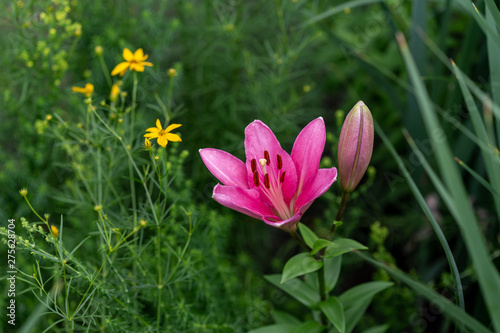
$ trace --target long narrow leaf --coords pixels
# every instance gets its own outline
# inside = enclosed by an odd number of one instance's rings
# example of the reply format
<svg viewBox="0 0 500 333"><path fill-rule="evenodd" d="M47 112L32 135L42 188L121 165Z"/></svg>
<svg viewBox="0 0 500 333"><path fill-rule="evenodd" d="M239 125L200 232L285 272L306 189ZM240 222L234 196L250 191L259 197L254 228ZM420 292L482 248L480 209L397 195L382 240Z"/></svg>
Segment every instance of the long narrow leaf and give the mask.
<svg viewBox="0 0 500 333"><path fill-rule="evenodd" d="M454 161L451 151L430 101L429 97L419 74L402 33L398 33L397 38L409 76L417 94L417 99L432 146L444 181L453 198L453 207L448 207L458 213L454 216L459 226L478 277L479 284L495 330L500 331L500 284L500 275L490 260L477 220L465 189L464 185Z"/></svg>
<svg viewBox="0 0 500 333"><path fill-rule="evenodd" d="M446 298L420 282L414 280L398 269L376 260L367 255L360 252L355 253L371 264L386 271L394 278L406 284L416 292L421 295L434 304L439 305L440 309L442 309L443 313L451 318L456 322L461 324L475 333L492 333L487 328L476 319L460 309Z"/></svg>
<svg viewBox="0 0 500 333"><path fill-rule="evenodd" d="M443 249L446 255L456 287L457 302L462 310L464 308L464 303L463 290L459 272L452 252L439 224L432 213L418 187L411 176L406 167L393 146L379 125L375 121L375 129L397 163L404 177L405 177L412 192L424 213L430 222Z"/></svg>

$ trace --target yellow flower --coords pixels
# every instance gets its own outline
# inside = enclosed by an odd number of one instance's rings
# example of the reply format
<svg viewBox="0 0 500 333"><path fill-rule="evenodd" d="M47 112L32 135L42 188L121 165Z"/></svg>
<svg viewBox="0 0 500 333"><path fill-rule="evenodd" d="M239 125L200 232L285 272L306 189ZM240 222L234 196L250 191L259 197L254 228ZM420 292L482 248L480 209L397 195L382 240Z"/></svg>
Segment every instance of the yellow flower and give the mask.
<svg viewBox="0 0 500 333"><path fill-rule="evenodd" d="M144 147L146 151L148 151L152 149L152 146L150 140L147 138L145 138L145 140Z"/></svg>
<svg viewBox="0 0 500 333"><path fill-rule="evenodd" d="M144 55L142 48L137 50L133 54L127 47L123 51L123 57L125 60L125 62L119 63L113 70L111 74L113 76L119 74L123 76L129 68L131 71L144 72L144 66L152 67L153 65L152 63L143 61L148 58L148 55Z"/></svg>
<svg viewBox="0 0 500 333"><path fill-rule="evenodd" d="M117 100L120 92L120 90L117 84L113 84L110 94L110 100L113 101L113 102Z"/></svg>
<svg viewBox="0 0 500 333"><path fill-rule="evenodd" d="M59 232L58 228L54 225L51 225L51 229L53 236L57 238L59 236Z"/></svg>
<svg viewBox="0 0 500 333"><path fill-rule="evenodd" d="M74 86L72 87L72 91L76 93L81 93L85 95L86 97L90 97L93 93L94 91L94 87L91 83L87 83L84 88Z"/></svg>
<svg viewBox="0 0 500 333"><path fill-rule="evenodd" d="M165 148L168 142L169 141L176 142L180 142L182 141L179 135L171 133L169 132L183 125L179 124L170 124L166 129L162 129L161 123L158 118L156 122L156 127L147 128L146 132L151 132L144 135L144 137L149 139L153 138L157 138L157 143Z"/></svg>

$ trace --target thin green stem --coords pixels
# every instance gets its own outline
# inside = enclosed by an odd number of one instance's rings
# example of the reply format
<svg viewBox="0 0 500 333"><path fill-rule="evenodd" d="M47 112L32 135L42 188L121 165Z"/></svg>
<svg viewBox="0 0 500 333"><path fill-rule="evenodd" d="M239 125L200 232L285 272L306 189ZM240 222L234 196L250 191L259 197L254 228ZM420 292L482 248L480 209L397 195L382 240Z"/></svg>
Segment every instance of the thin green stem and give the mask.
<svg viewBox="0 0 500 333"><path fill-rule="evenodd" d="M162 286L162 276L161 271L162 273L161 260L161 237L160 224L157 225L156 249L156 256L158 276L158 282L157 286L158 290L157 292L158 298L157 303L157 329L158 333L160 330L161 308Z"/></svg>
<svg viewBox="0 0 500 333"><path fill-rule="evenodd" d="M102 118L94 109L93 111L96 116L101 122L108 130L114 136L119 140L122 146L127 154L129 160L140 179L143 185L147 199L153 213L154 218L156 223L159 224L159 222L151 196L146 184L146 178L147 177L143 176L132 157L132 156L121 136L118 135Z"/></svg>
<svg viewBox="0 0 500 333"><path fill-rule="evenodd" d="M297 233L296 230L290 232L291 237L296 240L301 247L308 252L309 252L312 250L304 241Z"/></svg>
<svg viewBox="0 0 500 333"><path fill-rule="evenodd" d="M338 222L340 222L347 204L348 199L350 194L349 192L343 192L342 195L341 202L334 222L332 226L327 239L331 240L336 230Z"/></svg>
<svg viewBox="0 0 500 333"><path fill-rule="evenodd" d="M318 276L319 292L321 301L325 301L326 299L325 277L324 261L322 257L321 260L323 263L322 267L317 271ZM325 325L327 322L326 317L322 311L321 314L320 320L322 325Z"/></svg>
<svg viewBox="0 0 500 333"><path fill-rule="evenodd" d="M112 88L112 81L110 76L109 71L107 67L103 57L101 52L101 54L98 54L98 58L102 69L107 82L110 89Z"/></svg>
<svg viewBox="0 0 500 333"><path fill-rule="evenodd" d="M23 196L28 205L32 211L40 220L46 224L50 232L50 227L47 220L43 219L36 211L32 206L27 198L27 196Z"/></svg>
<svg viewBox="0 0 500 333"><path fill-rule="evenodd" d="M174 77L176 76L170 76L170 78L167 98L167 107L166 111L167 111L165 116L167 120L167 122L170 122L171 116L171 111L172 97L173 89Z"/></svg>

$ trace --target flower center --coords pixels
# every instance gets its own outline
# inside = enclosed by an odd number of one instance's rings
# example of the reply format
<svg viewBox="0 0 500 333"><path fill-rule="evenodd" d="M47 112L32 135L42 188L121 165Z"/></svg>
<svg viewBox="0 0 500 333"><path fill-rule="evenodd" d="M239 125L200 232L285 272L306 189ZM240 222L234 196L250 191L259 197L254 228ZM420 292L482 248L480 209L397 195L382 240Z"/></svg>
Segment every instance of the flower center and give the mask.
<svg viewBox="0 0 500 333"><path fill-rule="evenodd" d="M264 158L258 160L259 168L257 164L257 159L251 159L251 170L253 174L253 181L255 186L258 187L271 203L275 212L281 219L285 220L293 216L293 210L291 206L286 203L282 189L282 185L286 179L286 170L283 169L283 161L281 156L277 154L275 159L276 163L271 163L270 153L266 150L264 153Z"/></svg>
<svg viewBox="0 0 500 333"><path fill-rule="evenodd" d="M163 129L159 131L158 134L160 136L161 136L165 135L165 131Z"/></svg>

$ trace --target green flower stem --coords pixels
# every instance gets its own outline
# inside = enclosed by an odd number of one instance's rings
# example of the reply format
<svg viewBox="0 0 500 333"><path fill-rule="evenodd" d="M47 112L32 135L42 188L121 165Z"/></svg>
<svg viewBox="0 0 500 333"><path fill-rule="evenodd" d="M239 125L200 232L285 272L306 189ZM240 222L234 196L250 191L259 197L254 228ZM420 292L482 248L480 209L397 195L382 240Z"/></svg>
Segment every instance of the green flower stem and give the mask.
<svg viewBox="0 0 500 333"><path fill-rule="evenodd" d="M89 144L89 138L90 114L92 110L92 106L91 102L92 102L90 98L89 97L88 103L86 116L85 135L85 143Z"/></svg>
<svg viewBox="0 0 500 333"><path fill-rule="evenodd" d="M173 89L174 77L176 76L170 76L170 78L167 99L166 117L168 124L170 121L172 112L171 111L172 97Z"/></svg>
<svg viewBox="0 0 500 333"><path fill-rule="evenodd" d="M327 240L331 240L336 230L337 226L337 221L341 221L343 214L344 210L345 210L350 193L348 192L343 192L342 194L341 203L333 224L330 231Z"/></svg>
<svg viewBox="0 0 500 333"><path fill-rule="evenodd" d="M321 260L323 263L322 267L317 271L318 276L319 292L321 301L325 301L326 299L325 277L324 261L322 257ZM326 317L323 312L321 312L320 321L321 324L324 325L327 323Z"/></svg>
<svg viewBox="0 0 500 333"><path fill-rule="evenodd" d="M294 231L290 231L290 234L292 238L296 240L301 247L308 252L311 252L312 250L304 241L297 233L295 229Z"/></svg>
<svg viewBox="0 0 500 333"><path fill-rule="evenodd" d="M98 58L102 69L107 82L110 89L112 88L112 81L110 76L109 71L107 67L103 57L101 52L101 54L98 54Z"/></svg>
<svg viewBox="0 0 500 333"><path fill-rule="evenodd" d="M146 177L141 173L134 160L124 141L122 137L117 134L102 118L94 109L93 111L96 116L101 122L108 130L114 136L119 140L122 146L127 154L129 161L133 167L136 173L140 179L145 191L146 196L154 217L156 224L159 224L158 216L157 216L154 204L153 204L150 193L146 184Z"/></svg>
<svg viewBox="0 0 500 333"><path fill-rule="evenodd" d="M43 222L44 222L49 229L49 233L50 231L50 227L47 220L42 218L36 211L32 206L29 201L27 197L28 196L23 196L28 205L34 214Z"/></svg>
<svg viewBox="0 0 500 333"><path fill-rule="evenodd" d="M132 99L131 113L130 122L130 145L132 148L134 141L134 135L135 113L136 106L137 86L138 81L137 78L137 74L134 70L133 74L134 74L133 90ZM136 198L135 183L133 177L133 172L132 165L129 159L129 172L130 182L131 194L133 214L134 228L136 228L138 223L137 214L137 207Z"/></svg>
<svg viewBox="0 0 500 333"><path fill-rule="evenodd" d="M163 285L162 284L162 275L161 273L162 269L161 264L161 239L160 224L157 225L156 249L156 256L158 276L158 282L157 286L158 290L157 293L158 297L157 302L157 331L160 332L161 307L162 289Z"/></svg>

